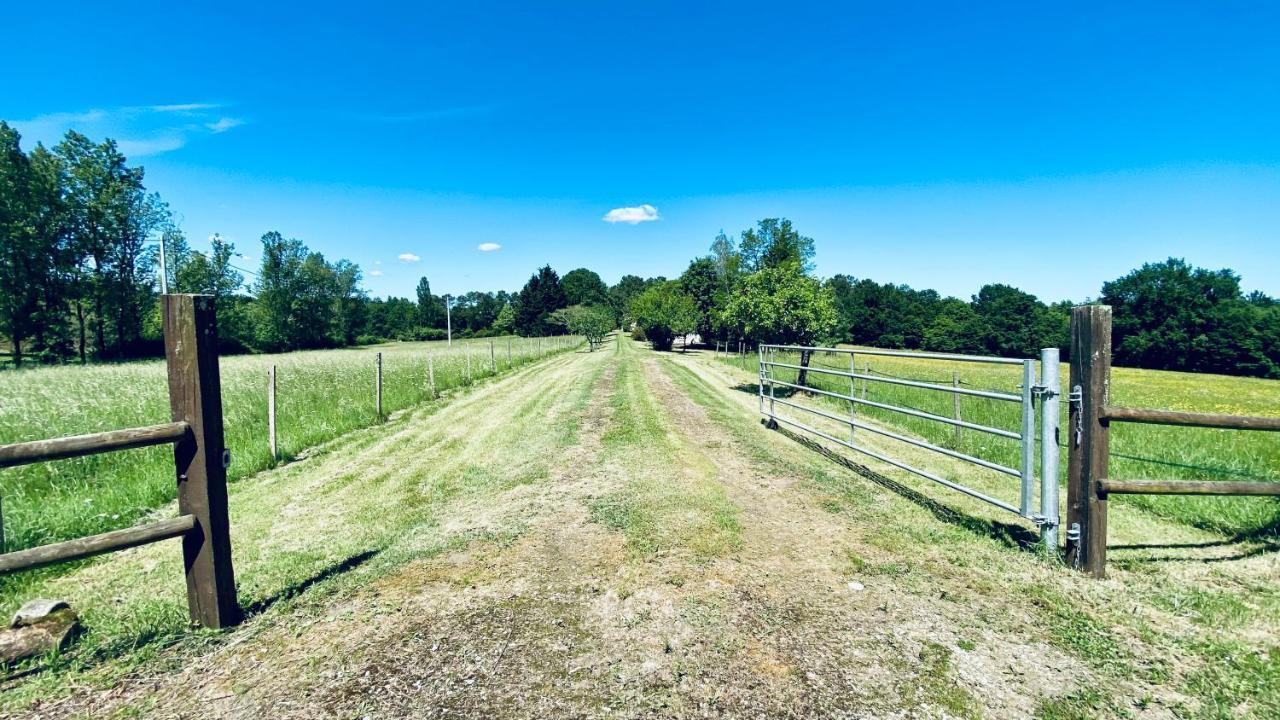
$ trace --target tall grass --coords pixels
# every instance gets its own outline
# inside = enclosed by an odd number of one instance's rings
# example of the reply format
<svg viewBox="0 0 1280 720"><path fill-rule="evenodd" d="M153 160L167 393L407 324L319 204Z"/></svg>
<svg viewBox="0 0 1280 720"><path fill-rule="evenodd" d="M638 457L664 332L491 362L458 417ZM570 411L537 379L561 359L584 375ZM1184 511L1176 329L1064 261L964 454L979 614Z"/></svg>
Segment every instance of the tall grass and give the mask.
<svg viewBox="0 0 1280 720"><path fill-rule="evenodd" d="M1129 479L1263 480L1280 482L1280 437L1273 433L1115 423L1111 430L1111 477ZM1114 404L1175 410L1275 416L1280 413L1280 381L1204 374L1113 368L1111 397ZM1187 524L1233 534L1248 535L1280 533L1280 498L1127 496L1114 499ZM857 373L879 377L908 379L948 385L958 376L961 387L1019 394L1022 367L924 359L856 355ZM1019 447L1017 441L888 411L860 405L855 409L859 419L903 430L934 443L1011 467L1019 467ZM951 393L856 379L852 389L867 400L907 407L949 417L955 412ZM961 395L959 415L963 420L1016 432L1020 429L1020 404ZM1068 371L1065 361L1062 367L1060 483L1065 482L1066 464ZM807 385L847 395L852 390L850 378L810 372ZM814 353L811 364L818 369L850 370L847 353ZM752 372L758 372L758 359L753 352L744 356L728 355L725 361ZM829 412L847 413L850 403L832 398L813 398ZM794 384L798 371L778 367L773 377ZM799 353L778 353L778 362L799 364ZM1017 479L1008 477L1009 489L1001 498L1017 499ZM781 408L794 416L799 411Z"/></svg>
<svg viewBox="0 0 1280 720"><path fill-rule="evenodd" d="M285 461L314 445L379 421L375 414L375 352L383 355L383 413L387 414L431 399L427 358L433 364L436 392L444 392L496 374L500 374L542 357L578 346L578 338L502 338L453 342L395 343L371 347L222 358L220 368L226 442L232 454L229 478L235 480L274 465L267 439L267 372L271 364L277 366L277 408L279 451ZM0 470L0 497L3 501L5 548L11 551L124 527L176 496L171 446L160 446L36 464ZM50 367L0 373L0 444L141 426L169 421L170 414L163 360L111 365Z"/></svg>

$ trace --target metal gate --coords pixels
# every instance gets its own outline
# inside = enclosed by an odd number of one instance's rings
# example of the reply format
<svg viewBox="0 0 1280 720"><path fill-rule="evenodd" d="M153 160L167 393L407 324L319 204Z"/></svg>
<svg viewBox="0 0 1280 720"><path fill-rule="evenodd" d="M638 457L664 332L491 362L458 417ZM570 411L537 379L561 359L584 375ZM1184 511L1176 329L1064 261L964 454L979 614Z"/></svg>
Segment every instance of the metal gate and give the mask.
<svg viewBox="0 0 1280 720"><path fill-rule="evenodd" d="M774 423L782 423L838 444L1026 518L1039 526L1043 545L1056 551L1059 520L1058 499L1059 351L1055 348L1041 350L1037 379L1037 360L954 354L909 352L875 349L801 346L763 344L759 346L759 410ZM962 386L957 374L950 385L872 372L868 366L860 373L856 364L862 356L1013 366L1021 367L1021 380L1017 394ZM858 420L858 406L873 408L921 420L988 434L1017 442L1020 453L1017 468ZM859 444L856 440L859 429L972 464L1018 479L1020 492L1015 504ZM952 394L958 412L952 417L885 401L866 399L868 382ZM1020 422L1018 431L963 420L958 413L960 396L1020 405ZM779 387L828 397L848 403L848 415L844 416L776 395ZM778 413L778 406L789 407L849 426L849 437L842 438ZM848 394L802 380L811 374L849 379ZM808 362L816 354L849 356L848 371ZM796 383L777 378L777 369L796 371ZM784 362L780 356L799 354L799 362ZM862 381L862 397L857 393L857 382ZM1037 438L1039 442L1039 469L1037 474Z"/></svg>

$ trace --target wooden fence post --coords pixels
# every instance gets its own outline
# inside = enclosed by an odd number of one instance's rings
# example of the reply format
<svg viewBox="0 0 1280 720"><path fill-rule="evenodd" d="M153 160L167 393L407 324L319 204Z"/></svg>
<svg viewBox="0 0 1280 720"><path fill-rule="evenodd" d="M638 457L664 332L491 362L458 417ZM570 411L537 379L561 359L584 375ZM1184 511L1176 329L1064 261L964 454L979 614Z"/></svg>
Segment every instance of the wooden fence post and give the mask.
<svg viewBox="0 0 1280 720"><path fill-rule="evenodd" d="M222 628L237 624L241 620L232 565L226 481L226 467L230 459L224 445L214 297L203 295L167 295L162 296L163 322L172 420L186 422L191 430L175 444L174 452L178 489L179 513L194 516L196 526L182 537L190 617L208 628Z"/></svg>
<svg viewBox="0 0 1280 720"><path fill-rule="evenodd" d="M438 394L435 380L433 358L429 353L428 358L428 379L430 391L432 399L438 398Z"/></svg>
<svg viewBox="0 0 1280 720"><path fill-rule="evenodd" d="M494 341L491 340L490 343L491 366L491 373L496 376L497 372L497 368Z"/></svg>
<svg viewBox="0 0 1280 720"><path fill-rule="evenodd" d="M509 370L513 367L512 344L512 339L508 337L507 347L507 351L508 369Z"/></svg>
<svg viewBox="0 0 1280 720"><path fill-rule="evenodd" d="M269 367L268 380L268 430L270 451L273 462L278 460L277 425L276 409L277 403L277 369L274 364Z"/></svg>
<svg viewBox="0 0 1280 720"><path fill-rule="evenodd" d="M375 354L375 412L378 419L383 418L382 367L382 354L379 352Z"/></svg>
<svg viewBox="0 0 1280 720"><path fill-rule="evenodd" d="M1066 560L1070 565L1100 578L1105 576L1107 520L1107 500L1097 484L1107 476L1109 459L1109 422L1103 415L1103 409L1109 401L1109 390L1111 355L1111 308L1102 304L1073 308L1071 322L1070 375L1069 456Z"/></svg>

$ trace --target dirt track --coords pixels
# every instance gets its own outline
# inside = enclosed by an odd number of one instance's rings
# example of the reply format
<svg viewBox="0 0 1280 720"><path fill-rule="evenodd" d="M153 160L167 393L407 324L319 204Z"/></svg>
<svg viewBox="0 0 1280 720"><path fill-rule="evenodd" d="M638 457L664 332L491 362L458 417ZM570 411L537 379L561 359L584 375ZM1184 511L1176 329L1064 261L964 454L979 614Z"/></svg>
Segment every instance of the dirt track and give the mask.
<svg viewBox="0 0 1280 720"><path fill-rule="evenodd" d="M741 380L705 358L656 355L629 343L612 350L559 358L488 385L430 414L411 415L348 451L324 452L301 463L315 491L351 472L393 475L402 493L405 474L424 479L468 463L489 473L501 467L530 479L481 492L456 491L403 542L449 547L314 600L263 612L209 650L175 649L175 661L141 666L109 690L85 688L32 709L39 716L138 714L150 717L301 718L340 717L1029 717L1049 698L1089 686L1097 677L1081 660L1044 640L1034 603L1000 590L1003 573L1042 576L1055 572L1029 554L959 529L758 424L753 398L732 388ZM304 492L277 514L268 534L279 542L332 528ZM897 522L941 541L926 548L898 537ZM1158 700L1138 716L1169 716ZM273 472L254 480L269 487Z"/></svg>

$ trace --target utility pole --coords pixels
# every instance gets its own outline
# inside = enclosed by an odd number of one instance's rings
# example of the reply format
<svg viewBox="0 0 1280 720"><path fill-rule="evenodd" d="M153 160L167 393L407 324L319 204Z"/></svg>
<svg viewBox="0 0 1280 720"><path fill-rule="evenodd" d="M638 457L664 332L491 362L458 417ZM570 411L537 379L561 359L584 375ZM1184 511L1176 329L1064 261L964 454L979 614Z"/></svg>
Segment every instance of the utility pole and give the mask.
<svg viewBox="0 0 1280 720"><path fill-rule="evenodd" d="M447 331L447 345L451 347L451 324L450 301L450 296L446 294L445 296Z"/></svg>
<svg viewBox="0 0 1280 720"><path fill-rule="evenodd" d="M159 242L160 280L161 294L168 294L167 277L167 271L165 245L165 238L164 233L160 233Z"/></svg>

